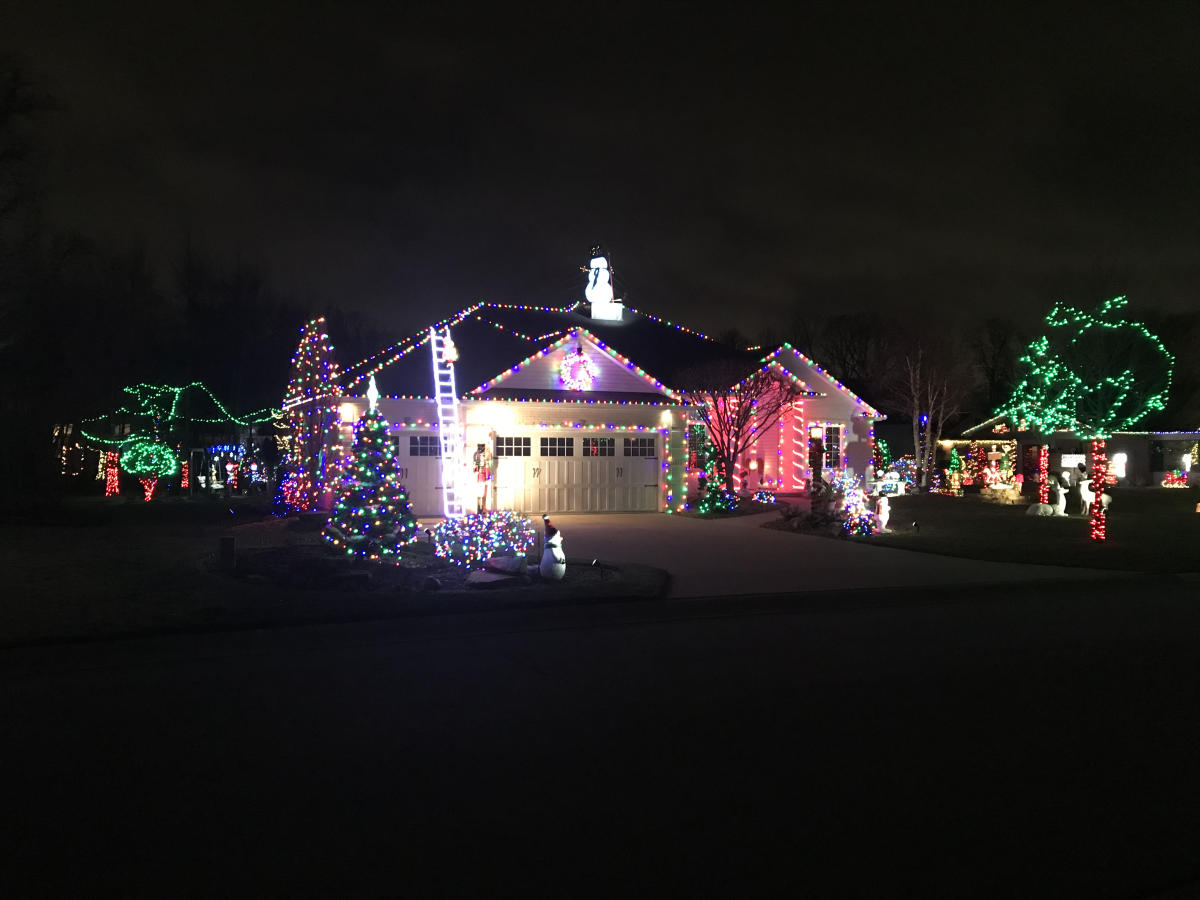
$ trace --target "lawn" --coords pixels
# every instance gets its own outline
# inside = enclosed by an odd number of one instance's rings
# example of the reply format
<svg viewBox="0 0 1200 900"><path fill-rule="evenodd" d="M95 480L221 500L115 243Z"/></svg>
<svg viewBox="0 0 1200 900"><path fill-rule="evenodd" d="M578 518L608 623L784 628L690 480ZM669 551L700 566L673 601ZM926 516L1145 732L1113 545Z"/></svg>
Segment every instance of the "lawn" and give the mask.
<svg viewBox="0 0 1200 900"><path fill-rule="evenodd" d="M957 498L931 494L908 495L893 500L888 533L858 539L883 546L977 559L1156 572L1200 571L1200 515L1195 510L1200 497L1199 489L1115 488L1108 514L1108 541L1101 543L1090 540L1088 519L1077 513L1066 518L1025 516L1026 506L1000 506L983 502L977 495Z"/></svg>
<svg viewBox="0 0 1200 900"><path fill-rule="evenodd" d="M356 563L330 552L319 538L323 517L273 518L259 498L140 501L94 499L65 501L6 511L0 522L0 558L5 580L4 600L0 605L0 646L63 638L85 638L203 628L229 628L322 622L659 595L666 593L667 575L659 569L625 564L602 566L569 565L565 580L556 584L535 583L499 590L466 590L465 571L433 556L427 544L406 551L403 569ZM224 537L234 537L238 560L235 570L222 570L219 549ZM437 590L429 590L429 578L437 580Z"/></svg>

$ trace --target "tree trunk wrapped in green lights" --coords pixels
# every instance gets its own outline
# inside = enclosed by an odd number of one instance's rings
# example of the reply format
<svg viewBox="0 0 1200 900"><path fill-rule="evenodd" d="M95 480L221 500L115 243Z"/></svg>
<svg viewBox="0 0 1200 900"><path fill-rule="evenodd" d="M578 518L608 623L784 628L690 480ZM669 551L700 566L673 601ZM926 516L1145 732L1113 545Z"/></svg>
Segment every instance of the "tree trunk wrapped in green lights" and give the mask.
<svg viewBox="0 0 1200 900"><path fill-rule="evenodd" d="M1174 359L1160 339L1141 324L1117 317L1128 301L1122 296L1103 302L1092 313L1058 303L1046 318L1047 333L1033 342L1019 361L1023 376L1002 412L1046 434L1065 428L1091 440L1092 488L1096 498L1091 507L1091 538L1103 541L1107 537L1105 508L1102 499L1105 486L1109 483L1106 439L1115 431L1127 430L1152 413L1165 409L1172 379Z"/></svg>
<svg viewBox="0 0 1200 900"><path fill-rule="evenodd" d="M323 532L324 538L336 549L348 555L398 563L401 548L417 539L417 523L410 506L406 490L399 482L392 443L387 434L387 421L373 408L356 423L352 456L346 463L335 506Z"/></svg>

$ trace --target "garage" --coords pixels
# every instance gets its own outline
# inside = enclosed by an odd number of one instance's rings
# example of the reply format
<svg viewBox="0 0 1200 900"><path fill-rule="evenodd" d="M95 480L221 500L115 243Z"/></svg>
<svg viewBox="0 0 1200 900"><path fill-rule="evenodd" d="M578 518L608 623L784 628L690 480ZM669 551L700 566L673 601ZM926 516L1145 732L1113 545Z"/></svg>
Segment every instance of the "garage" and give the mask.
<svg viewBox="0 0 1200 900"><path fill-rule="evenodd" d="M661 438L657 435L619 436L579 436L577 432L540 432L536 434L497 435L494 448L496 504L500 508L513 509L526 513L607 512L657 511L660 507Z"/></svg>

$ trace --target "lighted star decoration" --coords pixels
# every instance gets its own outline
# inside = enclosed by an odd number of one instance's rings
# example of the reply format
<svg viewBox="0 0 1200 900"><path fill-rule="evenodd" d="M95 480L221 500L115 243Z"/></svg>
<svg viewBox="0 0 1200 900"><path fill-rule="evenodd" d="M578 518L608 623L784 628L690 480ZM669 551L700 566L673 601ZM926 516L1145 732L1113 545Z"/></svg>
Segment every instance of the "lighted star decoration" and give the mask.
<svg viewBox="0 0 1200 900"><path fill-rule="evenodd" d="M582 347L577 347L575 351L565 354L560 365L559 375L563 385L566 389L574 391L588 391L592 390L594 382L599 373L599 369L593 361L583 352Z"/></svg>

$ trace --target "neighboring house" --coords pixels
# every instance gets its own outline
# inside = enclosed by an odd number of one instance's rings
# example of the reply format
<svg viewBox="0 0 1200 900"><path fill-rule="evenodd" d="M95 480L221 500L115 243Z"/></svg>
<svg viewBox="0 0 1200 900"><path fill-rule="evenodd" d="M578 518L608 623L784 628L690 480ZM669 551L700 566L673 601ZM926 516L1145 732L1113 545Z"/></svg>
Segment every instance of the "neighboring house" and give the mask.
<svg viewBox="0 0 1200 900"><path fill-rule="evenodd" d="M1116 431L1106 442L1111 471L1118 483L1133 486L1155 486L1161 484L1168 472L1187 471L1197 460L1197 443L1200 439L1200 430L1164 431ZM1049 470L1056 472L1074 469L1080 461L1090 468L1090 441L1069 431L1058 431L1048 435L1029 430L1006 415L998 415L965 430L960 444L974 440L984 445L991 441L1013 441L1016 445L1014 471L1023 475L1027 484L1036 484L1038 455L1043 444L1049 447Z"/></svg>
<svg viewBox="0 0 1200 900"><path fill-rule="evenodd" d="M343 372L347 395L338 399L341 442L334 455L344 454L352 439L352 425L367 407L366 378L374 372L381 393L377 404L396 440L398 462L415 514L441 515L447 503L447 477L442 464L442 421L455 422L453 492L466 513L480 504L530 513L577 512L680 511L688 504L689 415L675 377L692 366L736 358L748 373L765 366L795 377L803 393L779 424L764 434L738 464L751 475L742 488L802 489L817 465L827 474L845 467L863 474L872 454L872 420L882 416L794 348L785 345L769 355L733 349L693 330L608 302L597 319L587 304L548 308L479 303L434 326L440 338L449 330L456 400L453 410L433 398L438 369L428 329ZM820 436L821 458L813 456L810 434Z"/></svg>

